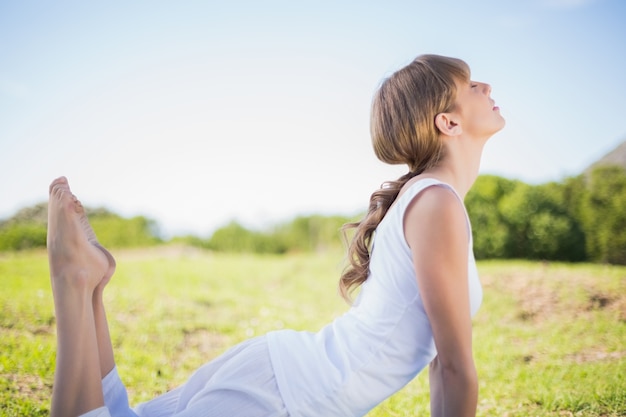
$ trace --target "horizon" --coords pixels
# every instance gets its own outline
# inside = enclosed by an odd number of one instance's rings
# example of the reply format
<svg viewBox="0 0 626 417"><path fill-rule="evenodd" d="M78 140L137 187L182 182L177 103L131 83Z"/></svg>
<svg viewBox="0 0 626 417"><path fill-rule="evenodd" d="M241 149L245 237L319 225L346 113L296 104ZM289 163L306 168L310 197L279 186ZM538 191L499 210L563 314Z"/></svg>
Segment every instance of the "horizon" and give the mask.
<svg viewBox="0 0 626 417"><path fill-rule="evenodd" d="M137 213L126 216L105 205L95 206L84 206L87 212L92 211L104 210L112 214L120 216L127 219L138 216L143 217L150 221L154 222L157 228L157 237L161 238L167 241L178 237L193 236L201 238L210 238L215 231L221 228L225 227L234 222L251 231L255 231L264 232L271 231L273 227L289 224L299 217L320 216L324 217L339 216L348 218L360 215L367 210L367 201L364 206L360 211L346 212L334 212L321 213L315 212L291 213L287 217L274 219L272 222L263 224L246 224L236 219L227 219L221 224L216 224L214 228L203 235L189 231L176 232L176 231L165 234L161 230L163 226L157 219L154 219L142 213ZM558 180L551 180L546 182L536 183L528 183L514 178L500 177L512 181L520 181L530 185L540 185L552 182L560 183L570 178L582 175L588 169L622 146L626 145L626 139L613 149L594 161L580 173L564 177ZM0 217L0 224L4 221L10 220L22 210L34 208L40 205L47 205L49 201L41 201L31 205L20 208L10 215L4 218ZM496 175L488 173L479 173L478 177L485 175Z"/></svg>

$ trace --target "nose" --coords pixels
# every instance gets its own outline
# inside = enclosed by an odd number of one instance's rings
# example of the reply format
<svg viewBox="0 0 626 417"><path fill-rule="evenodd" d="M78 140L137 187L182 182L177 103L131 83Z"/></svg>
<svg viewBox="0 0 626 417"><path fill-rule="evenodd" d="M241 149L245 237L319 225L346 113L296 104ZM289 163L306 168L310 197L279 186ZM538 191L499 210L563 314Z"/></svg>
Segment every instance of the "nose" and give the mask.
<svg viewBox="0 0 626 417"><path fill-rule="evenodd" d="M484 90L485 90L487 95L491 95L490 94L492 90L491 85L487 83L484 83Z"/></svg>

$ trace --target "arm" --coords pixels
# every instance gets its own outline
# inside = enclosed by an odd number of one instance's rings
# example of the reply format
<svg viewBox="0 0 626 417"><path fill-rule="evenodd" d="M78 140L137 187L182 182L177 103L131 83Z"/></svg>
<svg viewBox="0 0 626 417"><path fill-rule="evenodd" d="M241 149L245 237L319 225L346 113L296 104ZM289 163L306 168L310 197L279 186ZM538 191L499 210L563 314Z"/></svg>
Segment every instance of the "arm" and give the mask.
<svg viewBox="0 0 626 417"><path fill-rule="evenodd" d="M438 355L430 365L431 407L431 416L475 416L477 403L478 385L472 352L472 335L468 280L468 247L469 237L466 217L458 197L450 190L443 187L432 187L419 194L405 212L404 233L412 253L417 281L424 305L431 324Z"/></svg>

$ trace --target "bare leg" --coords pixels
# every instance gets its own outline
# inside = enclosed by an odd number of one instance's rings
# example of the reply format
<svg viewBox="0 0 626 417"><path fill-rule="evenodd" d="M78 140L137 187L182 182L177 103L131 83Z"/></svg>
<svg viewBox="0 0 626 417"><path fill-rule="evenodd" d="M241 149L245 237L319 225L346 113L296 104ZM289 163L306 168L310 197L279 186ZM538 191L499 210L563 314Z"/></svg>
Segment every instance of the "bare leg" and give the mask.
<svg viewBox="0 0 626 417"><path fill-rule="evenodd" d="M110 334L103 301L103 295L104 289L109 282L115 270L116 264L115 260L108 250L101 246L97 240L95 233L83 215L83 227L89 242L97 247L104 252L109 262L109 267L102 279L94 290L92 300L98 346L100 361L100 371L102 377L106 376L115 366L113 350Z"/></svg>
<svg viewBox="0 0 626 417"><path fill-rule="evenodd" d="M53 390L51 416L56 417L75 416L104 405L102 390L99 352L94 317L93 303L94 289L105 279L109 279L114 267L107 252L103 251L99 245L92 243L95 237L87 222L82 206L72 194L66 178L59 178L51 184L48 211L48 252L51 278L57 322L57 352L55 378Z"/></svg>
<svg viewBox="0 0 626 417"><path fill-rule="evenodd" d="M95 290L92 299L96 333L99 353L100 365L100 372L102 377L106 376L115 366L113 350L108 324L103 301L103 292L105 287L108 283L115 269L115 262L112 256L106 250L96 243L105 253L109 259L109 270Z"/></svg>

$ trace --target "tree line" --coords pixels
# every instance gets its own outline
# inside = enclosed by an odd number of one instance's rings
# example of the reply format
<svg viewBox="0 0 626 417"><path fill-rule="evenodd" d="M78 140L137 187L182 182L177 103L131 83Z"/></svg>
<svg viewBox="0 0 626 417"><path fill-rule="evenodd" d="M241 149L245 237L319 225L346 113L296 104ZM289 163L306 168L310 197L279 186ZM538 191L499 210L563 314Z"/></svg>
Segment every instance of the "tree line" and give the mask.
<svg viewBox="0 0 626 417"><path fill-rule="evenodd" d="M118 248L123 247L132 247L151 246L164 242L159 236L158 226L156 222L143 216L138 216L130 218L125 218L104 208L98 208L94 209L85 207L86 213L93 228L98 236L99 241L106 246ZM47 203L42 203L29 207L19 210L12 218L0 222L0 251L14 251L46 247L47 227Z"/></svg>
<svg viewBox="0 0 626 417"><path fill-rule="evenodd" d="M474 251L477 259L502 258L517 258L566 261L586 261L619 264L626 264L626 171L618 166L600 166L587 173L558 182L554 182L532 186L519 181L510 180L495 176L480 176L464 201L473 225Z"/></svg>
<svg viewBox="0 0 626 417"><path fill-rule="evenodd" d="M480 175L464 201L473 226L472 234L474 250L477 259L509 259L516 258L578 262L584 261L619 264L626 264L626 170L618 166L600 166L589 172L557 182L534 185L493 175ZM180 236L171 240L216 251L268 253L278 254L296 251L318 251L343 245L341 226L360 217L310 215L298 217L265 230L249 230L235 220L216 230L210 237ZM158 225L154 221L142 216L124 218L104 209L88 209L87 214L102 244L111 247L135 247L166 243L159 235ZM23 209L10 219L0 222L0 251L45 247L46 233L45 217L46 205L40 204L34 207Z"/></svg>

